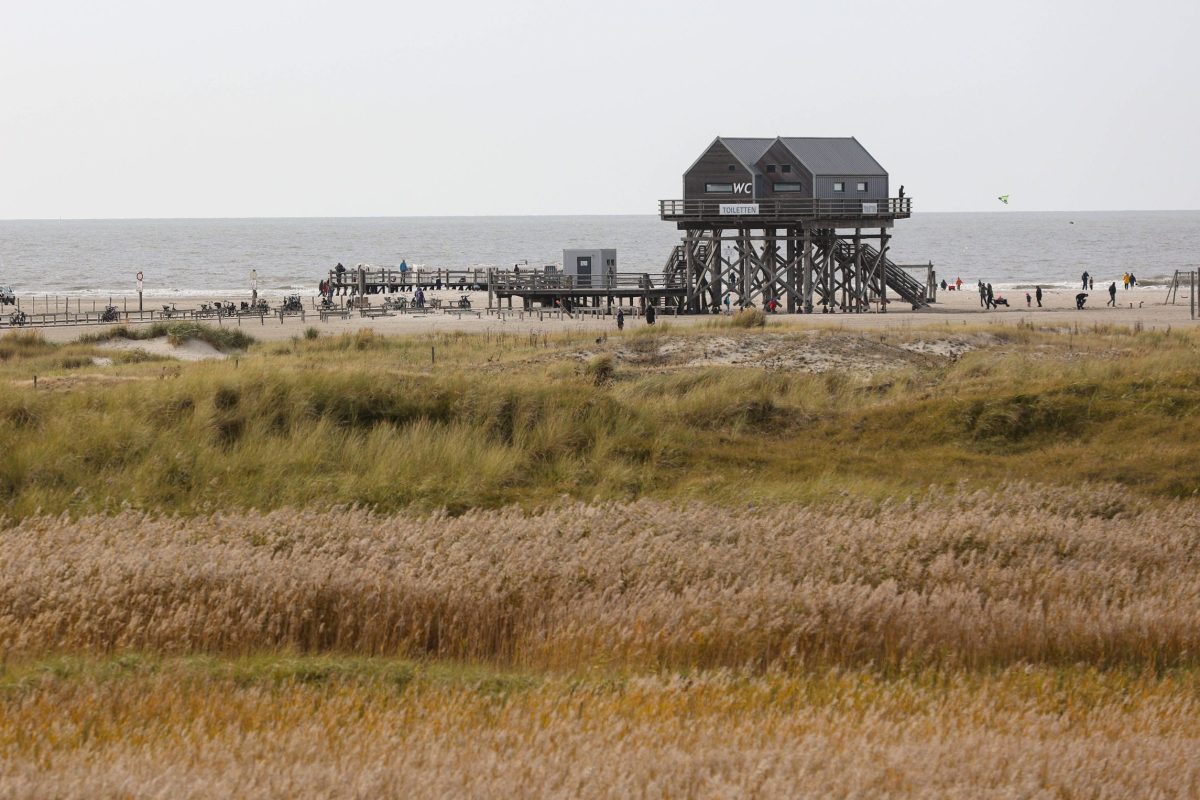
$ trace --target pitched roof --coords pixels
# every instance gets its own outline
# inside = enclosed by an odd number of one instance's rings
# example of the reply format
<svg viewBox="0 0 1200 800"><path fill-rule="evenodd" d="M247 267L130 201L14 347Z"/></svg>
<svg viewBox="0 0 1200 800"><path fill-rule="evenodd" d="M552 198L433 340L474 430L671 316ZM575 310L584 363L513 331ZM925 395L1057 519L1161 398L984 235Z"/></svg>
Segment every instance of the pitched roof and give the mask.
<svg viewBox="0 0 1200 800"><path fill-rule="evenodd" d="M855 138L800 138L780 137L785 146L815 175L887 175L886 171L865 149Z"/></svg>
<svg viewBox="0 0 1200 800"><path fill-rule="evenodd" d="M721 141L734 156L753 172L757 172L756 164L776 140L772 138L735 138L719 137Z"/></svg>

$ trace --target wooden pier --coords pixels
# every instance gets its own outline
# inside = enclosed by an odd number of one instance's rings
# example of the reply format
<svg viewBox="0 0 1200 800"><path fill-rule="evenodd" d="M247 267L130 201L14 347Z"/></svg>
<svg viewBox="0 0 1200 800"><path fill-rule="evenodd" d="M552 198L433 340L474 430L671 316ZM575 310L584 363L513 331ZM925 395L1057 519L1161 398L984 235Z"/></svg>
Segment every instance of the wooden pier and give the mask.
<svg viewBox="0 0 1200 800"><path fill-rule="evenodd" d="M628 305L642 309L652 306L674 310L682 305L685 287L680 276L649 273L618 273L610 275L583 277L571 276L556 272L552 274L508 271L492 271L488 286L490 307L493 296L496 303L507 302L509 308L513 308L513 298L519 298L525 308L540 307L560 307L569 311L588 308L610 310Z"/></svg>
<svg viewBox="0 0 1200 800"><path fill-rule="evenodd" d="M523 308L612 308L629 305L644 308L649 305L673 309L681 305L684 295L684 285L679 277L648 272L578 277L565 275L555 267L534 268L411 269L403 272L393 267L369 267L364 265L344 272L330 271L328 281L334 298L369 298L374 295L392 296L415 291L487 292L489 309L505 304L513 309L515 297ZM450 300L448 308L461 301Z"/></svg>

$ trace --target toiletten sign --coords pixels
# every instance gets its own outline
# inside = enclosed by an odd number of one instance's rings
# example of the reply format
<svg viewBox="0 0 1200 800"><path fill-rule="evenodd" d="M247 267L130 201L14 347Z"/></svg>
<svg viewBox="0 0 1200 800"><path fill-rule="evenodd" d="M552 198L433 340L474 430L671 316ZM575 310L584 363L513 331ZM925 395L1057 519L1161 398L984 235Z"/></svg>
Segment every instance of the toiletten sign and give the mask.
<svg viewBox="0 0 1200 800"><path fill-rule="evenodd" d="M874 202L862 202L862 214L867 215L873 215L878 214L878 204Z"/></svg>
<svg viewBox="0 0 1200 800"><path fill-rule="evenodd" d="M719 211L720 215L755 215L759 214L759 204L755 203L747 204L720 204Z"/></svg>

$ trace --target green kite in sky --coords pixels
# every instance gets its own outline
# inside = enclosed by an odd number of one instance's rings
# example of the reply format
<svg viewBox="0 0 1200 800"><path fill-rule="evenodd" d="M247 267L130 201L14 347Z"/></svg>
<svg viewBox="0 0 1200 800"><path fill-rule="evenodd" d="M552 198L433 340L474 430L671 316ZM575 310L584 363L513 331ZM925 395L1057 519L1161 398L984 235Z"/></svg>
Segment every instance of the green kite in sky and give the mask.
<svg viewBox="0 0 1200 800"><path fill-rule="evenodd" d="M998 199L1003 203L1007 205L1009 202L1009 195L1005 195L999 196Z"/></svg>

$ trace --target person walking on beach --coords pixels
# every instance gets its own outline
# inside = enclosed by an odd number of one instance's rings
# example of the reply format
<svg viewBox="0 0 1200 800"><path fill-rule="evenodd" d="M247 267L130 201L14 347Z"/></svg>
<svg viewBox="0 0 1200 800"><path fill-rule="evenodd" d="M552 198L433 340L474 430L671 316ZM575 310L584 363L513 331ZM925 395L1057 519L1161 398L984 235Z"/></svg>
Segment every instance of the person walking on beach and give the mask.
<svg viewBox="0 0 1200 800"><path fill-rule="evenodd" d="M1090 290L1094 290L1094 277L1090 277L1089 280L1089 284L1088 289Z"/></svg>
<svg viewBox="0 0 1200 800"><path fill-rule="evenodd" d="M986 307L990 309L995 309L996 307L994 299L994 293L992 285L989 282L986 286Z"/></svg>
<svg viewBox="0 0 1200 800"><path fill-rule="evenodd" d="M1027 309L1032 307L1032 298L1028 290L1025 295L1027 305Z"/></svg>
<svg viewBox="0 0 1200 800"><path fill-rule="evenodd" d="M1129 278L1129 284L1131 289L1136 287L1137 281L1135 275L1130 271Z"/></svg>
<svg viewBox="0 0 1200 800"><path fill-rule="evenodd" d="M618 309L616 316L616 321L617 327L619 331L623 331L625 318L624 314L623 309Z"/></svg>
<svg viewBox="0 0 1200 800"><path fill-rule="evenodd" d="M648 305L645 313L647 325L655 325L656 313L655 306L651 305Z"/></svg>
<svg viewBox="0 0 1200 800"><path fill-rule="evenodd" d="M1076 294L1076 302L1077 310L1083 310L1085 303L1089 294L1082 292Z"/></svg>
<svg viewBox="0 0 1200 800"><path fill-rule="evenodd" d="M1106 305L1111 306L1115 308L1116 304L1116 298L1117 290L1115 281L1113 281L1108 289L1108 292L1110 296L1110 299Z"/></svg>
<svg viewBox="0 0 1200 800"><path fill-rule="evenodd" d="M1043 293L1040 285L1035 287L1035 296L1038 308L1042 307L1042 301Z"/></svg>
<svg viewBox="0 0 1200 800"><path fill-rule="evenodd" d="M1086 292L1089 288L1088 284L1089 280L1089 273L1085 270L1082 274L1082 289Z"/></svg>
<svg viewBox="0 0 1200 800"><path fill-rule="evenodd" d="M1129 277L1130 277L1128 272L1123 274L1123 289L1128 290L1129 288Z"/></svg>
<svg viewBox="0 0 1200 800"><path fill-rule="evenodd" d="M956 277L955 285L956 287L956 291L960 291L963 281L962 283L961 277Z"/></svg>
<svg viewBox="0 0 1200 800"><path fill-rule="evenodd" d="M987 307L987 295L986 288L983 282L980 279L978 286L978 291L979 291L981 307Z"/></svg>

